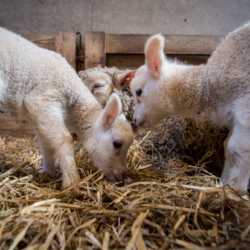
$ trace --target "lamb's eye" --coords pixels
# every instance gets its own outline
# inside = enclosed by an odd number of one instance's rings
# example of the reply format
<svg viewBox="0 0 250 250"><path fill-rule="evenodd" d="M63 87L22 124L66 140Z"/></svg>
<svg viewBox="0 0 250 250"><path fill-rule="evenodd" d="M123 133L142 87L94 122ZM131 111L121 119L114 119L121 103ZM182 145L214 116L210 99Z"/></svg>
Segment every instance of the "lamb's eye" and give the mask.
<svg viewBox="0 0 250 250"><path fill-rule="evenodd" d="M118 149L121 148L122 144L122 142L118 140L113 142L114 147Z"/></svg>
<svg viewBox="0 0 250 250"><path fill-rule="evenodd" d="M142 91L143 90L140 89L136 90L136 94L139 98L141 96L142 92Z"/></svg>
<svg viewBox="0 0 250 250"><path fill-rule="evenodd" d="M100 88L104 86L104 84L95 84L94 88Z"/></svg>

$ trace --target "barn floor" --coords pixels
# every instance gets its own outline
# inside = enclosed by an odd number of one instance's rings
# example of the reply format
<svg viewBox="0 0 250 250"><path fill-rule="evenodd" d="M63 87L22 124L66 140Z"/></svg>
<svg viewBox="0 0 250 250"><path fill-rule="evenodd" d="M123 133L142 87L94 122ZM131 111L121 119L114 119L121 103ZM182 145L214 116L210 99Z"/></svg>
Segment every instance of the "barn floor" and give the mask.
<svg viewBox="0 0 250 250"><path fill-rule="evenodd" d="M241 198L242 193L228 188L224 189L214 188L219 179L210 173L205 165L197 166L188 165L178 160L172 160L166 163L162 161L159 155L148 156L140 146L140 142L135 142L131 148L128 155L130 184L125 186L121 183L110 183L101 173L96 171L85 152L76 141L75 145L76 159L82 181L65 190L60 190L61 182L59 168L58 178L52 179L45 174L40 174L41 166L41 159L36 142L31 139L9 138L0 138L0 249L24 249L28 250L35 249L147 249L250 249L250 202ZM199 189L194 187L205 187Z"/></svg>

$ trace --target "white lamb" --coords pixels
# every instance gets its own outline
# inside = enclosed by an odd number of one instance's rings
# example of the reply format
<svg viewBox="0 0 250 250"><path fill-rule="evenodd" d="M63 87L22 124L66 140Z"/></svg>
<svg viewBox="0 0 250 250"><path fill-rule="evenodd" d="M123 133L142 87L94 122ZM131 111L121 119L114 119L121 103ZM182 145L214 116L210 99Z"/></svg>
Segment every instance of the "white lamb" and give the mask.
<svg viewBox="0 0 250 250"><path fill-rule="evenodd" d="M134 119L139 126L148 127L153 125L164 117L172 114L195 118L201 121L210 121L215 124L227 126L231 131L227 139L224 144L225 152L225 161L222 176L223 183L235 187L246 190L250 176L250 69L249 65L250 61L250 24L248 24L228 35L213 53L207 64L198 66L189 66L170 61L166 59L163 51L164 45L164 37L160 35L156 35L149 38L145 46L146 64L138 69L134 78L131 83L131 90L134 96L136 105Z"/></svg>
<svg viewBox="0 0 250 250"><path fill-rule="evenodd" d="M0 29L0 107L4 110L13 111L24 116L33 123L36 130L43 156L43 171L47 171L51 176L55 176L54 160L58 157L63 175L63 179L62 188L66 188L76 182L80 179L74 158L74 145L69 129L75 132L79 137L94 163L111 181L122 181L126 170L126 159L128 148L132 144L134 136L130 125L126 120L124 115L120 115L121 109L121 103L117 95L113 94L110 98L104 110L80 79L74 70L66 61L62 56L54 52L40 48L20 36L13 33L3 28Z"/></svg>

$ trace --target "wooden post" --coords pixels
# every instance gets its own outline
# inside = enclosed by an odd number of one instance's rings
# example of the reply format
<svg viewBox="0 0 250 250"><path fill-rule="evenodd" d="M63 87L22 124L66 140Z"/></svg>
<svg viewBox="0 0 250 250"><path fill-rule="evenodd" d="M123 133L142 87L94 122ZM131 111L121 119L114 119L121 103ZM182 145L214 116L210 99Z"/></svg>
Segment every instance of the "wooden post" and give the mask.
<svg viewBox="0 0 250 250"><path fill-rule="evenodd" d="M106 48L105 33L101 32L86 32L85 35L85 69L87 69L100 66L103 67L106 65Z"/></svg>
<svg viewBox="0 0 250 250"><path fill-rule="evenodd" d="M56 52L62 55L75 70L76 68L76 34L74 33L57 33L55 36L55 52Z"/></svg>

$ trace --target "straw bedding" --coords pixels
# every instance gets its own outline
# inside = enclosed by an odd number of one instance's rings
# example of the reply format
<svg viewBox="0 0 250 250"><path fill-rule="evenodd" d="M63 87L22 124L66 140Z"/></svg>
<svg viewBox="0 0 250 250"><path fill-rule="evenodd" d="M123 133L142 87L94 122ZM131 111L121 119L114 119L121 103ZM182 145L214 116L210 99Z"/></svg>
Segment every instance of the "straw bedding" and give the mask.
<svg viewBox="0 0 250 250"><path fill-rule="evenodd" d="M0 207L0 249L99 249L236 249L248 249L250 245L250 202L241 198L243 194L228 188L224 189L214 188L218 181L217 177L211 174L205 165L195 166L188 165L178 160L170 159L167 163L163 162L160 155L149 155L145 153L139 142L135 141L129 151L128 160L129 173L125 183L111 183L99 172L95 170L85 151L75 142L75 156L81 177L81 181L68 189L61 191L61 174L58 167L57 178L52 179L45 173L40 175L41 167L41 158L35 140L9 137L5 139L0 137ZM195 189L195 187L205 187L202 189Z"/></svg>

